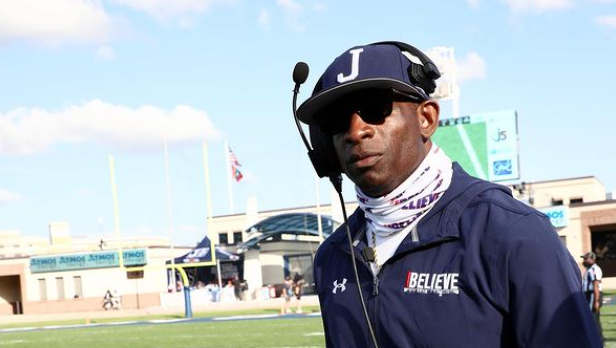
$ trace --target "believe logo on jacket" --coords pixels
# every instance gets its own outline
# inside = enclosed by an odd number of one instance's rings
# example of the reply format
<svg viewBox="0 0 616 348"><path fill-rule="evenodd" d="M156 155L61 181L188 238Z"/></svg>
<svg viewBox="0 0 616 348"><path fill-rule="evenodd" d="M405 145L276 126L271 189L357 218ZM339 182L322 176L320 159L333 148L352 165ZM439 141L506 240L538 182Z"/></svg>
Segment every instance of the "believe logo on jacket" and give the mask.
<svg viewBox="0 0 616 348"><path fill-rule="evenodd" d="M405 293L437 294L441 296L445 294L459 294L458 281L459 273L445 273L441 274L423 273L408 271L404 289Z"/></svg>

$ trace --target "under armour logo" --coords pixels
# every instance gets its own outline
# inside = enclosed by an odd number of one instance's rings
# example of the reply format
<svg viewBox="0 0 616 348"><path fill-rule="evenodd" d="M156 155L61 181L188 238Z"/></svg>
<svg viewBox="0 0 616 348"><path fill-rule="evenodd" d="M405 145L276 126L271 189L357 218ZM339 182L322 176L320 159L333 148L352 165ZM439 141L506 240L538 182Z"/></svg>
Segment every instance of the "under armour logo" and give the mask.
<svg viewBox="0 0 616 348"><path fill-rule="evenodd" d="M347 279L345 278L343 278L342 283L339 284L337 279L333 282L334 288L332 292L334 293L332 294L336 294L339 288L341 293L345 291L346 290L346 286L345 285L347 281Z"/></svg>

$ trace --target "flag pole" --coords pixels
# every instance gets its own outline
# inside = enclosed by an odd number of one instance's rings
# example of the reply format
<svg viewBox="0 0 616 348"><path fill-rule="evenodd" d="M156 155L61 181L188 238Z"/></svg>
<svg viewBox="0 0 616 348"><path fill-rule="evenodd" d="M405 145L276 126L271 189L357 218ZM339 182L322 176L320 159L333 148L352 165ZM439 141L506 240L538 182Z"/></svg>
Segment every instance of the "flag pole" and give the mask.
<svg viewBox="0 0 616 348"><path fill-rule="evenodd" d="M166 185L167 207L168 220L171 245L170 246L172 273L171 282L172 280L172 292L176 293L177 287L175 273L175 265L174 261L175 257L174 252L174 234L173 221L171 199L172 201L169 169L169 161L167 141L165 138L164 143L164 152L165 174Z"/></svg>
<svg viewBox="0 0 616 348"><path fill-rule="evenodd" d="M212 262L217 262L216 257L215 246L213 237L212 218L212 209L211 190L209 168L208 151L207 142L203 141L203 149L204 171L206 192L207 208L207 216L206 225L208 238L210 239L210 248L212 255Z"/></svg>
<svg viewBox="0 0 616 348"><path fill-rule="evenodd" d="M119 267L122 268L123 266L123 244L121 240L120 218L119 213L118 200L116 183L115 176L115 169L114 158L112 154L109 154L109 160L111 181L113 201L114 219L114 224L115 236L118 240L119 247L118 251Z"/></svg>
<svg viewBox="0 0 616 348"><path fill-rule="evenodd" d="M228 192L229 205L230 215L234 214L233 194L232 189L232 177L233 173L231 173L231 165L229 161L229 148L227 140L225 140L225 161L227 169Z"/></svg>

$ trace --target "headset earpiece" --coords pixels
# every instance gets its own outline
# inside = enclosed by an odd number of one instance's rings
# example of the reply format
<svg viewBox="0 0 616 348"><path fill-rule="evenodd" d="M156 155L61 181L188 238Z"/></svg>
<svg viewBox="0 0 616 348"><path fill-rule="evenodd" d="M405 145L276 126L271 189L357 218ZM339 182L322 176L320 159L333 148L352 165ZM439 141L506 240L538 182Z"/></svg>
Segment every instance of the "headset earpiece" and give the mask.
<svg viewBox="0 0 616 348"><path fill-rule="evenodd" d="M420 50L406 43L395 41L386 41L374 43L372 45L384 44L397 46L402 52L407 52L418 59L421 65L409 58L412 64L409 67L407 72L411 81L416 85L424 90L428 94L434 93L436 86L436 81L441 75L437 66L433 63L431 59Z"/></svg>
<svg viewBox="0 0 616 348"><path fill-rule="evenodd" d="M336 154L332 137L322 131L319 127L310 124L309 128L310 140L313 150L310 157L314 167L320 177L330 177L333 175L338 175L343 172Z"/></svg>

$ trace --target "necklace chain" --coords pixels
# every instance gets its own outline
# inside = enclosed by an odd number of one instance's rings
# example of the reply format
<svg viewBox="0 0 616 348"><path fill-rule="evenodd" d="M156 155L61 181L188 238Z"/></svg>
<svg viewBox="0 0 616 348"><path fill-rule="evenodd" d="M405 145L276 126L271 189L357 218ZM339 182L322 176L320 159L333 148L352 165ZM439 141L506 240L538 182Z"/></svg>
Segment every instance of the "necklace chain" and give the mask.
<svg viewBox="0 0 616 348"><path fill-rule="evenodd" d="M374 261L376 269L376 274L378 274L380 270L380 268L378 260L377 249L376 238L376 234L374 230L372 230L371 233L372 244L373 249Z"/></svg>

